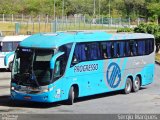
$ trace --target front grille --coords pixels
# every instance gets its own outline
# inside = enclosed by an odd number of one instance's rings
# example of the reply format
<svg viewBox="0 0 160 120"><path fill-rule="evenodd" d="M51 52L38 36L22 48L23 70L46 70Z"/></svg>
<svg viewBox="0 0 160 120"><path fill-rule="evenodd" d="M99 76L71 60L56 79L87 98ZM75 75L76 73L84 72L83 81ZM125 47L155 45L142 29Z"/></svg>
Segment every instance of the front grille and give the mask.
<svg viewBox="0 0 160 120"><path fill-rule="evenodd" d="M17 86L15 90L18 92L30 94L37 94L42 92L42 90L38 88L27 86Z"/></svg>
<svg viewBox="0 0 160 120"><path fill-rule="evenodd" d="M37 94L42 92L40 91L31 91L26 93L30 94Z"/></svg>

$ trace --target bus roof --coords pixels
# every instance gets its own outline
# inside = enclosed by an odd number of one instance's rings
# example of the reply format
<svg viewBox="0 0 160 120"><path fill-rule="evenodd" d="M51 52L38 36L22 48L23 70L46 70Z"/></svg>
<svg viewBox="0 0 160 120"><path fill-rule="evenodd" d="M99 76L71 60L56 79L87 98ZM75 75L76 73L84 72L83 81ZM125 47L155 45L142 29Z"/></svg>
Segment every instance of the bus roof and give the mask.
<svg viewBox="0 0 160 120"><path fill-rule="evenodd" d="M99 31L91 32L93 31L89 31L87 32L66 32L48 33L41 33L33 35L25 39L24 41L20 42L20 46L22 47L39 48L57 48L62 45L69 43L78 42L89 42L96 41L113 40L125 40L132 39L149 38L154 38L154 36L150 34L140 33L108 33Z"/></svg>
<svg viewBox="0 0 160 120"><path fill-rule="evenodd" d="M21 41L30 36L31 35L17 35L15 36L10 36L0 37L0 42L15 42L13 41L17 42L15 41Z"/></svg>

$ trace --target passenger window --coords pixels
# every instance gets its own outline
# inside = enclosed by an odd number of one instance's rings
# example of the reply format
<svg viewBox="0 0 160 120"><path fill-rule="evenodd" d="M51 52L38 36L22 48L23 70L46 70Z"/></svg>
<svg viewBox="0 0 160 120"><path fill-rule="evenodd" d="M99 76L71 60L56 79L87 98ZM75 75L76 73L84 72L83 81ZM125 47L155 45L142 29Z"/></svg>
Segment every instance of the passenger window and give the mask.
<svg viewBox="0 0 160 120"><path fill-rule="evenodd" d="M88 49L85 43L79 43L77 44L76 44L73 56L72 61L72 65L74 65L82 61L86 61L87 60L86 53L87 49Z"/></svg>
<svg viewBox="0 0 160 120"><path fill-rule="evenodd" d="M145 43L145 47L147 56L149 54L150 54L152 50L150 49L152 49L151 46L151 40L146 40Z"/></svg>
<svg viewBox="0 0 160 120"><path fill-rule="evenodd" d="M134 41L130 41L130 55L132 56L136 56L137 54L137 42L133 40Z"/></svg>
<svg viewBox="0 0 160 120"><path fill-rule="evenodd" d="M101 55L102 57L100 58L107 59L108 59L112 57L112 51L113 53L112 49L113 50L112 42L103 42L99 45L101 45Z"/></svg>
<svg viewBox="0 0 160 120"><path fill-rule="evenodd" d="M119 57L119 43L118 42L114 42L113 51L114 49L114 55L115 59L117 57Z"/></svg>
<svg viewBox="0 0 160 120"><path fill-rule="evenodd" d="M130 52L131 54L130 50L131 52L130 48L129 41L126 41L125 44L125 56L128 57L131 55Z"/></svg>
<svg viewBox="0 0 160 120"><path fill-rule="evenodd" d="M102 42L100 45L102 55L101 55L103 59L107 59L107 43L106 42Z"/></svg>
<svg viewBox="0 0 160 120"><path fill-rule="evenodd" d="M97 43L89 43L88 46L88 60L100 60L101 58L99 46L99 45L98 41Z"/></svg>
<svg viewBox="0 0 160 120"><path fill-rule="evenodd" d="M149 43L148 48L149 54L153 52L154 50L154 41L155 40L152 39L148 40L148 45Z"/></svg>
<svg viewBox="0 0 160 120"><path fill-rule="evenodd" d="M125 49L125 42L122 42L122 40L119 44L119 51L120 51L119 55L120 57L124 57L125 55L125 51L124 53Z"/></svg>
<svg viewBox="0 0 160 120"><path fill-rule="evenodd" d="M0 52L2 52L2 46L0 46Z"/></svg>
<svg viewBox="0 0 160 120"><path fill-rule="evenodd" d="M144 40L140 40L139 42L138 40L138 55L145 55L145 41Z"/></svg>
<svg viewBox="0 0 160 120"><path fill-rule="evenodd" d="M112 42L107 42L107 58L111 58L113 55L113 49Z"/></svg>

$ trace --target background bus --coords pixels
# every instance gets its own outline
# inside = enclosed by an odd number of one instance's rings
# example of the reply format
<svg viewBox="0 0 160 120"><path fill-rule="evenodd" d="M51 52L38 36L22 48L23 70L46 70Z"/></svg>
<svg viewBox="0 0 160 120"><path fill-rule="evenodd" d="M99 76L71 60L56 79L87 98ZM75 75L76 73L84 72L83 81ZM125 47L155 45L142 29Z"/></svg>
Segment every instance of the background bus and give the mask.
<svg viewBox="0 0 160 120"><path fill-rule="evenodd" d="M11 70L11 65L13 60L14 54L14 52L18 45L20 41L21 41L28 37L28 35L19 35L17 36L10 36L0 37L0 68L4 68L8 69L9 67Z"/></svg>
<svg viewBox="0 0 160 120"><path fill-rule="evenodd" d="M21 42L15 53L15 57L12 71L11 86L11 98L14 100L20 100L40 102L54 102L64 100L68 100L68 104L73 104L75 98L103 93L120 90L123 90L125 94L129 94L131 91L136 92L140 89L141 86L144 86L152 83L154 79L155 53L154 42L154 36L149 34L138 33L124 34L111 34L103 32L78 32L76 33L67 33L45 34L40 34L34 35L28 38Z"/></svg>

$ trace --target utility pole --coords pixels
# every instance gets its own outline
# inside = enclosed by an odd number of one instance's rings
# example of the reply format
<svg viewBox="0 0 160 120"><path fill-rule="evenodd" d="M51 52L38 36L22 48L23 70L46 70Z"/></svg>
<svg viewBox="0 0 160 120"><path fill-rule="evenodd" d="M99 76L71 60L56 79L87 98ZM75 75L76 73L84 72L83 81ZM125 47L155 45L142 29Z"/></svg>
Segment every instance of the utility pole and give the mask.
<svg viewBox="0 0 160 120"><path fill-rule="evenodd" d="M64 0L62 0L62 31L64 27Z"/></svg>
<svg viewBox="0 0 160 120"><path fill-rule="evenodd" d="M55 9L56 11L55 4L56 0L54 0L54 21L56 17L56 12Z"/></svg>
<svg viewBox="0 0 160 120"><path fill-rule="evenodd" d="M110 6L110 0L109 1L109 19L111 17L111 13Z"/></svg>
<svg viewBox="0 0 160 120"><path fill-rule="evenodd" d="M64 0L62 0L62 20L64 16Z"/></svg>
<svg viewBox="0 0 160 120"><path fill-rule="evenodd" d="M101 8L101 2L100 4L101 0L99 0L99 16L100 18L101 10L100 12Z"/></svg>
<svg viewBox="0 0 160 120"><path fill-rule="evenodd" d="M95 16L96 12L96 5L95 7L96 3L96 0L94 0L94 11L93 16Z"/></svg>

